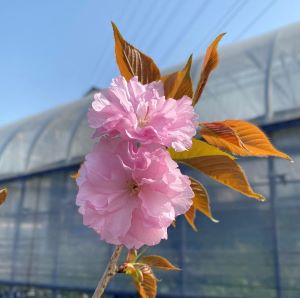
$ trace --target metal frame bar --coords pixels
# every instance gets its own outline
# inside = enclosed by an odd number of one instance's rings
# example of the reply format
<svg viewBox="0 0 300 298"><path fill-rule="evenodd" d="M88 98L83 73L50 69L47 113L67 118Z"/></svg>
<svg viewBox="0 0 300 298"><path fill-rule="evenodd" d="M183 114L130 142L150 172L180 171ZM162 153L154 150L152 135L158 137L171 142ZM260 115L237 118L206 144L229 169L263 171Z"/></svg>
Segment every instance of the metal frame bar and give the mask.
<svg viewBox="0 0 300 298"><path fill-rule="evenodd" d="M27 170L29 165L31 156L31 152L33 151L35 146L39 139L42 135L43 133L46 129L49 124L50 126L50 124L53 119L53 115L50 115L42 124L36 133L36 134L33 139L29 147L27 152L27 156L25 164L25 169Z"/></svg>
<svg viewBox="0 0 300 298"><path fill-rule="evenodd" d="M36 228L38 216L38 212L40 201L39 199L41 187L41 177L39 176L36 178L38 179L37 184L37 194L35 200L35 208L33 216L33 224L32 235L30 243L29 261L28 272L27 270L28 280L32 279L31 278L32 267L33 253L34 248L36 233Z"/></svg>
<svg viewBox="0 0 300 298"><path fill-rule="evenodd" d="M281 274L279 249L278 234L276 214L276 178L273 174L274 170L274 162L273 158L269 158L268 161L269 182L270 196L270 203L272 223L272 230L273 250L274 272L274 282L276 290L276 298L280 298L282 297L281 292Z"/></svg>

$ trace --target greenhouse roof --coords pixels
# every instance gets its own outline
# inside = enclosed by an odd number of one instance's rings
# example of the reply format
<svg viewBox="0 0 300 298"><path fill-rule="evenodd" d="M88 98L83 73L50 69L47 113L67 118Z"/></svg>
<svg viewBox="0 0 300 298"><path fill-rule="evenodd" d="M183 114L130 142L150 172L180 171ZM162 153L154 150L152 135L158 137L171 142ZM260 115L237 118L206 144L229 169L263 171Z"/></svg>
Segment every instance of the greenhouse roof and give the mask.
<svg viewBox="0 0 300 298"><path fill-rule="evenodd" d="M220 65L212 75L205 89L203 97L197 108L201 118L205 121L231 119L229 118L246 119L255 119L262 123L271 123L280 120L283 115L285 119L300 116L300 97L298 92L300 79L300 23L295 24L244 42L224 47L220 50ZM194 74L198 70L194 69ZM201 111L205 111L202 115Z"/></svg>
<svg viewBox="0 0 300 298"><path fill-rule="evenodd" d="M300 98L298 90L300 86L300 23L293 25L247 41L225 47L220 50L220 66L212 75L205 90L202 98L196 109L200 116L200 121L212 121L228 119L246 119L255 121L261 124L268 124L300 117ZM18 122L11 125L0 128L0 178L7 178L74 164L80 162L93 143L91 138L92 132L88 127L86 117L88 107L93 97L92 92L77 101ZM191 70L195 82L199 74L199 68L200 60L198 59Z"/></svg>

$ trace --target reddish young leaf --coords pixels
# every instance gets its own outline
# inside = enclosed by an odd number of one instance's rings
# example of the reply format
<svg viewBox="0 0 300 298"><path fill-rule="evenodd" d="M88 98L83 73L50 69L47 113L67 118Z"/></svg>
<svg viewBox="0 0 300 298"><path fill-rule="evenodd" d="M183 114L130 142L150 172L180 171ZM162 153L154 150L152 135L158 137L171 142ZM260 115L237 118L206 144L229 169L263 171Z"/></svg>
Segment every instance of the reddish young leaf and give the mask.
<svg viewBox="0 0 300 298"><path fill-rule="evenodd" d="M191 98L193 97L193 89L192 80L190 75L190 71L192 63L192 55L191 55L183 69L177 72L172 73L165 76L161 78L164 84L164 89L165 97L168 98L179 99L183 97L185 95Z"/></svg>
<svg viewBox="0 0 300 298"><path fill-rule="evenodd" d="M201 135L207 142L206 135L215 135L215 137L225 141L229 143L230 144L240 147L242 146L241 140L239 138L233 130L223 122L208 122L204 123L199 123L202 128L200 132ZM213 145L219 147L215 143L211 145Z"/></svg>
<svg viewBox="0 0 300 298"><path fill-rule="evenodd" d="M76 180L78 177L79 179L80 173L79 172L81 165L82 167L83 161L80 165L79 170L77 172L73 172L70 176L70 178Z"/></svg>
<svg viewBox="0 0 300 298"><path fill-rule="evenodd" d="M205 215L214 222L218 222L217 220L213 218L211 211L209 197L207 192L204 186L198 181L190 177L191 185L195 195L193 199L193 204L194 208Z"/></svg>
<svg viewBox="0 0 300 298"><path fill-rule="evenodd" d="M153 274L154 273L143 273L143 281L140 283L135 283L136 286L138 290L139 294L141 298L156 298L157 288L157 280Z"/></svg>
<svg viewBox="0 0 300 298"><path fill-rule="evenodd" d="M121 74L126 80L130 80L133 76L137 76L139 81L143 84L146 84L160 79L160 72L158 68L152 59L124 40L118 29L116 25L112 21L113 32L114 30L115 46L115 50L116 60Z"/></svg>
<svg viewBox="0 0 300 298"><path fill-rule="evenodd" d="M182 160L181 162L204 173L204 174L221 183L249 197L252 197L262 201L266 199L261 194L255 193L249 184L245 174L241 167L233 160L227 156L221 155L215 156L205 156L201 157Z"/></svg>
<svg viewBox="0 0 300 298"><path fill-rule="evenodd" d="M216 37L216 38L210 45L207 49L206 52L202 65L201 69L200 78L196 88L196 90L193 97L193 105L196 105L201 96L202 93L207 81L210 74L217 66L219 62L219 56L217 51L217 47L220 41L225 34L226 33L223 33Z"/></svg>
<svg viewBox="0 0 300 298"><path fill-rule="evenodd" d="M246 156L255 156L259 157L268 156L275 156L290 160L292 159L284 153L277 150L271 143L266 135L255 125L245 121L239 120L224 120L226 121L219 122L201 123L202 129L200 133L203 138L209 143L223 150L225 150L237 155Z"/></svg>
<svg viewBox="0 0 300 298"><path fill-rule="evenodd" d="M139 267L134 263L125 263L124 266L123 270L122 268L122 273L126 273L125 274L130 276L133 280L134 284L138 284L142 282L143 280L143 273Z"/></svg>
<svg viewBox="0 0 300 298"><path fill-rule="evenodd" d="M173 270L177 271L180 270L180 269L171 264L168 260L160 256L156 255L151 255L149 256L145 256L140 258L139 261L141 263L149 265L151 268L155 268L165 270Z"/></svg>
<svg viewBox="0 0 300 298"><path fill-rule="evenodd" d="M70 176L71 179L76 180L78 177L79 179L79 170L78 172L72 173Z"/></svg>
<svg viewBox="0 0 300 298"><path fill-rule="evenodd" d="M192 205L186 213L184 214L185 218L194 231L197 231L197 228L194 222L196 217L196 211L194 206L192 203Z"/></svg>
<svg viewBox="0 0 300 298"><path fill-rule="evenodd" d="M198 211L202 213L212 220L214 222L218 222L217 220L213 218L211 211L208 193L207 192L205 188L201 183L194 179L190 177L189 176L191 183L191 189L192 187L194 193L193 204L189 210L185 213L185 217L189 224L190 224L194 231L197 231L197 228L194 222L194 221L196 217L196 211Z"/></svg>
<svg viewBox="0 0 300 298"><path fill-rule="evenodd" d="M7 197L8 193L8 192L7 188L2 188L4 189L0 189L0 205L4 203Z"/></svg>
<svg viewBox="0 0 300 298"><path fill-rule="evenodd" d="M150 257L159 257L157 256L148 256L148 260L147 257L142 257L138 263L133 262L127 263L127 262L122 265L122 271L118 271L127 274L132 278L133 282L137 289L141 298L155 298L157 291L157 280L152 270L151 266L146 263L147 260L150 264L152 262L154 266L162 264L163 267L167 262L172 266L166 259L165 262L156 262ZM143 258L145 258L145 262L142 261Z"/></svg>
<svg viewBox="0 0 300 298"><path fill-rule="evenodd" d="M127 267L129 265L130 269L130 270L133 274L129 273L129 274L133 279L134 284L136 287L138 291L141 298L154 298L156 297L157 289L157 280L150 266L146 264L137 263L133 263L131 264L126 264Z"/></svg>
<svg viewBox="0 0 300 298"><path fill-rule="evenodd" d="M137 250L135 249L130 249L129 251L128 249L127 259L126 257L126 262L131 263L136 261L138 255L137 254Z"/></svg>

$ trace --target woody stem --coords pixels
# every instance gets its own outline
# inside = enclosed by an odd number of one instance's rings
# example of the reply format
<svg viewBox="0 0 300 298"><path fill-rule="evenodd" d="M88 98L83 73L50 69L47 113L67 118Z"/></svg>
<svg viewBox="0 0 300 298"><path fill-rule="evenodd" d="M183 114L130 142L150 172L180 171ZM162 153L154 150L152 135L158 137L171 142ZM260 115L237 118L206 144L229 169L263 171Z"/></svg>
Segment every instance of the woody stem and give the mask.
<svg viewBox="0 0 300 298"><path fill-rule="evenodd" d="M118 267L117 263L119 258L120 257L123 246L121 245L117 245L105 270L101 278L93 295L92 298L101 298L107 286L110 281L118 271Z"/></svg>

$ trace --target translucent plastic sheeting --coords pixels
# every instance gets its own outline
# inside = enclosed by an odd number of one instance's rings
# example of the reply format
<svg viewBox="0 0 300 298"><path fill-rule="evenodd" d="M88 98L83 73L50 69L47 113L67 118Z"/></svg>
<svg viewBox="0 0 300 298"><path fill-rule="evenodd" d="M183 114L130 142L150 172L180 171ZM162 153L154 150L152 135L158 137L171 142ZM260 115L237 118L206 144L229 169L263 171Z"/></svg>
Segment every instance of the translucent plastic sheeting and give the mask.
<svg viewBox="0 0 300 298"><path fill-rule="evenodd" d="M300 109L299 83L300 77L300 23L298 23L274 32L236 44L224 47L220 49L220 65L214 72L209 80L200 103L197 108L201 120L206 121L213 121L227 119L252 119L261 117L264 123L271 123L274 117L274 113L289 112L294 113L294 109ZM198 71L194 69L194 81L198 76Z"/></svg>
<svg viewBox="0 0 300 298"><path fill-rule="evenodd" d="M92 131L88 126L86 120L86 116L92 96L85 97L78 101L19 122L15 124L0 129L0 179L18 175L22 175L37 171L74 163L74 160L82 159L91 147L94 141L91 139Z"/></svg>
<svg viewBox="0 0 300 298"><path fill-rule="evenodd" d="M74 138L81 123L82 119L86 117L87 109L89 102L87 98L75 103L67 106L59 110L57 115L48 124L36 140L31 152L31 155L28 162L27 170L32 170L43 166L55 164L65 164L66 161L70 160L74 157L79 157L70 155L72 148ZM81 137L81 142L86 142L88 139L88 135L86 135ZM81 157L83 152L79 154Z"/></svg>
<svg viewBox="0 0 300 298"><path fill-rule="evenodd" d="M0 280L10 282L38 285L48 285L52 287L87 288L91 289L95 286L112 251L112 247L100 241L98 236L93 231L82 225L82 220L74 203L76 192L75 183L69 178L70 172L62 170L55 173L29 178L10 185L11 195L7 203L0 208L0 226L1 244L0 257L1 267ZM222 225L214 224L202 216L198 216L197 223L201 231L196 235L182 219L178 219L176 228L169 228L169 241L164 241L157 247L150 249L149 253L160 254L168 258L175 264L184 269L182 272L157 273L163 281L159 288L160 293L176 293L181 296L195 294L208 296L223 293L250 293L251 287L255 285L257 293L274 293L271 221L269 203L262 208L260 203L239 196L231 192L231 200L221 202L223 188L219 188L213 195L221 201L213 201L215 216L222 221ZM124 276L120 276L110 284L110 291L134 291Z"/></svg>
<svg viewBox="0 0 300 298"><path fill-rule="evenodd" d="M186 174L193 174L207 187L214 217L221 221L216 225L199 213L196 220L199 231L196 235L182 217L177 220L176 228L170 227L168 241L162 241L160 245L149 250L148 254L159 254L168 258L184 270L178 272L156 273L162 281L159 285L159 292L177 297L193 296L202 297L267 297L298 298L300 294L300 237L299 233L300 207L299 201L300 181L298 166L300 141L299 136L300 127L286 128L273 132L270 136L278 147L292 156L297 163L292 164L279 159L262 159L246 158L239 162L244 168L255 190L266 196L267 201L263 203L240 195L235 192L185 168L183 169ZM4 283L25 283L29 285L42 285L50 288L65 287L76 289L93 289L112 251L112 247L100 241L97 235L93 231L82 225L82 220L75 205L76 185L68 176L76 169L62 170L13 181L9 184L10 196L6 203L0 208L0 264L0 280ZM124 276L118 276L109 286L110 291L123 292L131 292L135 291Z"/></svg>

